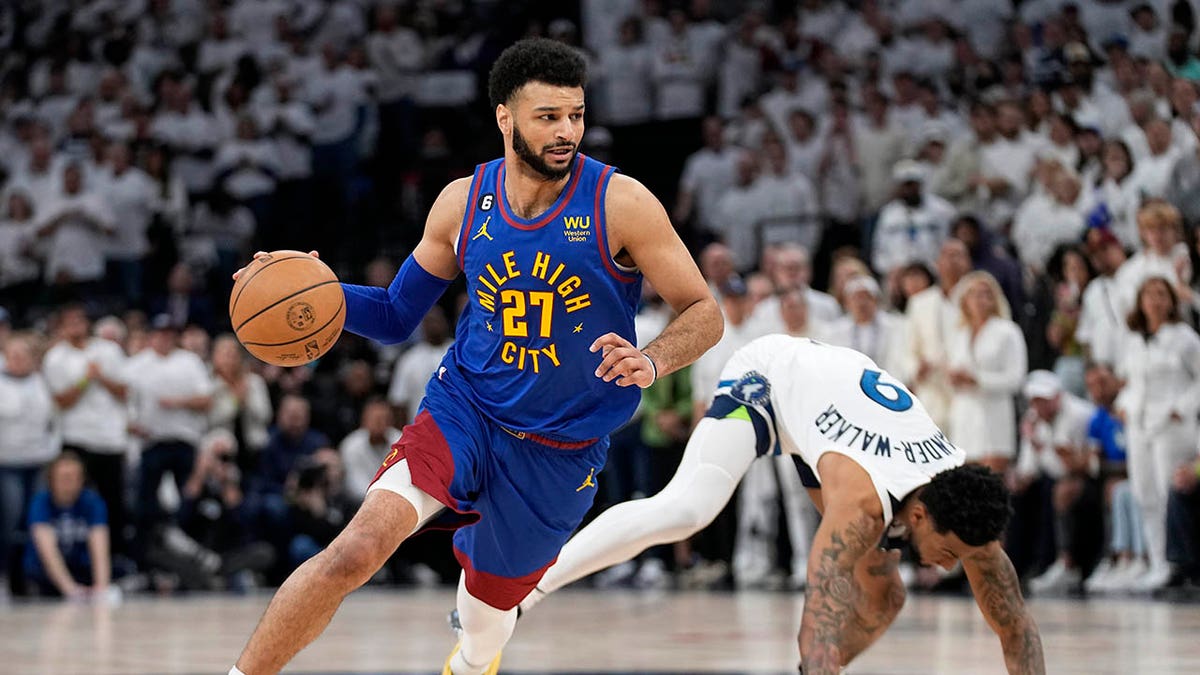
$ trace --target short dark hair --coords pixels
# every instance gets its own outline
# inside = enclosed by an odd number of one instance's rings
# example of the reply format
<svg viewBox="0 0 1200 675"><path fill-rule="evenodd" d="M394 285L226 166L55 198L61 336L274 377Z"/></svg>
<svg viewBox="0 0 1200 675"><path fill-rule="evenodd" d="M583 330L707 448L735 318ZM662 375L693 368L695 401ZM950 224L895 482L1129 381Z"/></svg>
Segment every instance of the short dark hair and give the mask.
<svg viewBox="0 0 1200 675"><path fill-rule="evenodd" d="M504 50L491 68L488 83L488 93L492 107L508 103L515 92L529 82L536 81L555 86L572 87L583 87L587 80L587 65L579 53L569 46L557 41L543 38L534 38L519 41Z"/></svg>
<svg viewBox="0 0 1200 675"><path fill-rule="evenodd" d="M940 533L953 532L968 546L980 546L998 539L1004 531L1013 512L1011 505L1011 496L1000 475L981 465L963 465L935 475L918 497L932 518L934 527Z"/></svg>

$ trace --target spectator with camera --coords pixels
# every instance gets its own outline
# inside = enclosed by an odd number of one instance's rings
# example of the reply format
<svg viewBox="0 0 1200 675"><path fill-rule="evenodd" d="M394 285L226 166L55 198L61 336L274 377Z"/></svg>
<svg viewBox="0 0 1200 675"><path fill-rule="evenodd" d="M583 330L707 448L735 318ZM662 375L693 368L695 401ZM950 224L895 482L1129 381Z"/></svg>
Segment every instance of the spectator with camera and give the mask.
<svg viewBox="0 0 1200 675"><path fill-rule="evenodd" d="M290 496L288 513L290 526L287 559L289 569L293 569L329 545L345 526L353 514L353 509L346 504L343 483L341 462L336 450L329 448L322 448L297 463L288 479Z"/></svg>

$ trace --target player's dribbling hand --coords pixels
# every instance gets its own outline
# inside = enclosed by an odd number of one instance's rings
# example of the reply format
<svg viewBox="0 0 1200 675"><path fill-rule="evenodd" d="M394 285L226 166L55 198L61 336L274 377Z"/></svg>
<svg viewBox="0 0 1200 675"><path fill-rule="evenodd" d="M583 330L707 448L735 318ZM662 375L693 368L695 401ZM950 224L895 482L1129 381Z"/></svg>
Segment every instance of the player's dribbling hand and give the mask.
<svg viewBox="0 0 1200 675"><path fill-rule="evenodd" d="M606 382L616 381L617 386L626 387L634 385L643 388L649 387L655 379L655 371L647 356L625 339L614 333L607 333L594 341L589 350L593 352L601 351L603 358L594 374Z"/></svg>
<svg viewBox="0 0 1200 675"><path fill-rule="evenodd" d="M258 251L253 255L253 259L256 260L264 256L269 255L269 253L264 251ZM232 274L232 278L236 281L245 269L244 266ZM317 250L309 251L309 255L315 258L319 258L319 254Z"/></svg>

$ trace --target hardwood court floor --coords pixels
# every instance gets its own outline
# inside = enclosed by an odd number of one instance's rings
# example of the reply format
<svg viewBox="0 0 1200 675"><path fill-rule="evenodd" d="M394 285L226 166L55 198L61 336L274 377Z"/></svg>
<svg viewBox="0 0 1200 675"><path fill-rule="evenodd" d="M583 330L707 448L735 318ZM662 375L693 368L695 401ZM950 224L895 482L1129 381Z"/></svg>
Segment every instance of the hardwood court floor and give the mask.
<svg viewBox="0 0 1200 675"><path fill-rule="evenodd" d="M504 675L543 673L708 673L778 675L795 672L795 636L803 603L800 595L760 593L653 593L573 591L559 594L522 619L504 658ZM0 673L79 675L138 675L169 673L225 675L269 599L264 595L245 598L219 596L176 599L136 599L115 607L64 604L0 605ZM1135 600L1035 600L1031 605L1044 635L1049 673L1183 674L1200 672L1200 606ZM454 641L443 620L454 598L449 591L395 592L366 590L350 597L323 636L297 658L288 672L335 674L437 673ZM1000 646L969 599L913 596L892 629L849 670L853 675L1004 674Z"/></svg>

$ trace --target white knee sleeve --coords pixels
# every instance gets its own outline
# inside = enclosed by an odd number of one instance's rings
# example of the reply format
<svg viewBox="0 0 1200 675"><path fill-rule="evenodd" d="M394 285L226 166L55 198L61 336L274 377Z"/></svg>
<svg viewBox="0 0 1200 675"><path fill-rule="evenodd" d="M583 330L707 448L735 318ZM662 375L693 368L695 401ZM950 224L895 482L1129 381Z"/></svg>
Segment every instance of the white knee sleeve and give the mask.
<svg viewBox="0 0 1200 675"><path fill-rule="evenodd" d="M413 485L407 459L402 459L389 467L368 489L367 493L379 489L387 490L399 495L408 501L415 509L418 517L415 531L424 525L445 507L435 498Z"/></svg>

